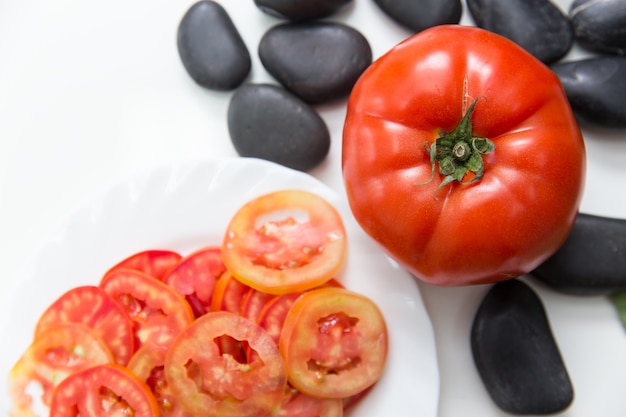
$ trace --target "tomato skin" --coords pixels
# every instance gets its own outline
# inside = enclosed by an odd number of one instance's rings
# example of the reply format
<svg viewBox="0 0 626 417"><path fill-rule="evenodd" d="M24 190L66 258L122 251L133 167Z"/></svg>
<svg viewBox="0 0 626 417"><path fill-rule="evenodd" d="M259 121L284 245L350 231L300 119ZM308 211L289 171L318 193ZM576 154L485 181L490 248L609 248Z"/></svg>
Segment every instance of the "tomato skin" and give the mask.
<svg viewBox="0 0 626 417"><path fill-rule="evenodd" d="M104 364L95 366L73 374L61 382L56 388L53 395L50 415L56 417L74 417L78 415L93 416L108 416L131 415L135 417L158 417L160 414L155 400L147 386L123 366L112 364Z"/></svg>
<svg viewBox="0 0 626 417"><path fill-rule="evenodd" d="M279 349L285 361L289 382L298 391L315 397L342 399L360 394L375 384L381 377L386 364L388 348L388 337L386 324L382 314L374 302L364 296L339 287L327 287L308 291L295 300L286 316L280 336Z"/></svg>
<svg viewBox="0 0 626 417"><path fill-rule="evenodd" d="M127 363L134 351L134 341L132 321L120 305L101 289L95 286L87 285L70 289L53 302L40 317L35 329L35 338L44 331L61 321L82 323L92 329L107 345L111 351L117 363L124 365Z"/></svg>
<svg viewBox="0 0 626 417"><path fill-rule="evenodd" d="M257 290L276 295L306 290L322 284L337 275L343 266L347 249L346 233L340 214L328 201L313 193L302 190L281 190L257 197L244 204L233 216L227 228L222 245L223 260L228 270L241 282ZM298 218L298 214L304 214L304 219Z"/></svg>
<svg viewBox="0 0 626 417"><path fill-rule="evenodd" d="M393 258L419 279L436 285L449 286L500 281L521 275L533 269L553 253L563 243L573 224L581 200L585 173L585 149L580 131L559 81L551 70L514 43L498 35L473 27L443 25L420 32L394 47L364 72L351 93L343 133L342 168L349 204L358 224ZM473 134L493 140L495 151L483 157L484 177L471 184L451 183L438 190L443 178L437 169L430 183L432 165L424 143L432 144L442 131L451 132L457 126L469 104L476 100L476 105L472 116Z"/></svg>

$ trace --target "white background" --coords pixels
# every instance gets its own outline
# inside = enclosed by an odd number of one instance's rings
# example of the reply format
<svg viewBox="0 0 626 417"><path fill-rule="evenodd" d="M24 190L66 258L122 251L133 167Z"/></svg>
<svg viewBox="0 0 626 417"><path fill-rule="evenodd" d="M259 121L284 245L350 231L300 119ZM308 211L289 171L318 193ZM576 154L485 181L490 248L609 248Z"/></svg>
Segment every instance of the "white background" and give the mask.
<svg viewBox="0 0 626 417"><path fill-rule="evenodd" d="M230 93L219 93L202 89L191 80L182 67L176 49L176 30L181 17L193 2L178 0L111 0L104 2L81 0L1 0L0 5L0 267L0 294L5 295L17 271L27 263L34 248L47 232L95 194L133 174L170 162L202 157L236 156L227 132L226 113ZM623 376L626 372L626 336L611 305L603 297L579 298L558 294L531 283L541 296L576 390L576 400L565 416L626 416L626 396L623 391ZM439 417L478 415L484 417L505 415L494 406L485 391L472 363L468 333L473 314L488 287L440 288L420 285L435 328L441 377ZM588 176L582 208L583 212L626 218L626 131L583 127L588 153ZM368 38L376 58L410 34L379 11L371 0L356 0L333 19L355 26ZM255 50L264 31L278 21L256 9L252 0L226 0L222 2L241 32L254 60L250 81L271 81L259 61ZM332 133L331 152L325 162L311 173L343 195L340 168L341 131L345 109L344 103L318 107ZM576 49L566 59L576 59L582 53ZM571 1L561 0L557 2L565 11ZM472 24L466 9L462 23Z"/></svg>

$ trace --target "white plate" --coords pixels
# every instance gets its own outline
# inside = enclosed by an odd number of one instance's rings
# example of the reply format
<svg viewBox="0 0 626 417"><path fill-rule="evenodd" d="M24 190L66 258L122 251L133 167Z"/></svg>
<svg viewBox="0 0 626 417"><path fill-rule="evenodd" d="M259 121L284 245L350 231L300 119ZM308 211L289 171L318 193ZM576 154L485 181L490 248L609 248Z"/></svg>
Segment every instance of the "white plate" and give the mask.
<svg viewBox="0 0 626 417"><path fill-rule="evenodd" d="M64 292L77 285L96 284L108 267L137 251L154 248L172 249L185 254L206 245L220 243L227 224L236 209L252 198L271 191L290 188L305 189L318 194L330 201L341 213L347 229L349 246L347 264L339 278L348 288L368 296L380 306L389 327L390 347L388 363L381 381L350 414L354 416L411 415L432 417L436 415L438 396L438 372L432 328L415 281L404 271L382 254L368 237L357 227L344 200L322 183L308 175L257 159L227 158L168 165L141 175L115 186L75 213L42 243L7 304L2 306L0 332L4 340L12 340L10 344L4 343L0 360L0 375L5 376L30 341L37 318L50 303ZM0 381L0 415L6 415L9 404L6 394L6 380L4 376Z"/></svg>

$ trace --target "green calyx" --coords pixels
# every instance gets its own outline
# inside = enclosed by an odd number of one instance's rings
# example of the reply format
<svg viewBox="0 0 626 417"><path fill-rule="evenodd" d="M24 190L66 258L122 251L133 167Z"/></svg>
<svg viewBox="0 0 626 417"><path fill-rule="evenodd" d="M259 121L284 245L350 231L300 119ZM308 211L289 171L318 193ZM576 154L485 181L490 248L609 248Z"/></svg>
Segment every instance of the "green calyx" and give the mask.
<svg viewBox="0 0 626 417"><path fill-rule="evenodd" d="M454 181L465 184L469 184L480 180L484 173L483 155L493 152L495 148L495 144L487 138L473 136L471 118L478 98L470 106L457 126L452 132L443 134L432 143L424 142L425 151L429 154L432 168L430 179L426 182L418 185L424 185L429 183L433 180L437 162L439 166L439 173L445 177L434 194L448 184ZM463 181L468 173L475 174L469 181Z"/></svg>

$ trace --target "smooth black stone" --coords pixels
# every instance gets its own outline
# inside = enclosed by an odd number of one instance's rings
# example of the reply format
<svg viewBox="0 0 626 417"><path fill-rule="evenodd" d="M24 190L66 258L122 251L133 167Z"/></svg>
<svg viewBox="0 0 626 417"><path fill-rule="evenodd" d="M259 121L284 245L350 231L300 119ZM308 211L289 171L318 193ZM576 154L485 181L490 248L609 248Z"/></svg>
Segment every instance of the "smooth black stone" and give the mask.
<svg viewBox="0 0 626 417"><path fill-rule="evenodd" d="M605 0L601 1L591 0L576 0L570 5L569 15L574 31L576 39L580 44L588 49L600 52L622 55L626 54L626 2L623 0Z"/></svg>
<svg viewBox="0 0 626 417"><path fill-rule="evenodd" d="M626 290L626 219L611 218L583 213L579 213L572 230L559 250L533 271L531 275L556 291L573 295L588 296L607 295Z"/></svg>
<svg viewBox="0 0 626 417"><path fill-rule="evenodd" d="M308 103L318 104L340 99L346 97L363 71L372 63L372 51L366 38L355 29L344 24L318 21L298 24L294 23L280 24L269 29L260 40L258 51L261 62L267 71L287 89Z"/></svg>
<svg viewBox="0 0 626 417"><path fill-rule="evenodd" d="M415 33L434 26L446 24L455 24L459 23L461 18L463 9L461 0L374 0L381 10L393 20L397 23Z"/></svg>
<svg viewBox="0 0 626 417"><path fill-rule="evenodd" d="M551 67L561 81L571 106L575 113L581 120L599 125L613 127L626 127L626 57L618 56L603 56L576 61L569 61L556 64Z"/></svg>
<svg viewBox="0 0 626 417"><path fill-rule="evenodd" d="M556 62L565 55L571 49L574 39L574 33L568 18L555 4L548 0L467 0L468 8L477 26L499 34L515 42L544 63L549 64Z"/></svg>
<svg viewBox="0 0 626 417"><path fill-rule="evenodd" d="M219 4L213 1L201 1L194 4L183 17L179 25L177 36L177 44L180 57L185 68L194 81L198 84L206 88L218 90L231 90L239 86L247 77L251 68L251 59L248 49L225 9Z"/></svg>
<svg viewBox="0 0 626 417"><path fill-rule="evenodd" d="M229 105L227 118L229 131L233 145L240 156L262 158L301 171L307 171L318 165L327 156L330 146L330 133L324 121L312 107L281 87L269 84L245 84L236 90Z"/></svg>
<svg viewBox="0 0 626 417"><path fill-rule="evenodd" d="M514 414L550 414L562 411L570 405L574 396L572 384L552 332L542 303L537 295L528 285L516 279L494 284L483 300L477 311L471 330L471 347L475 364L487 391L496 405L504 411Z"/></svg>
<svg viewBox="0 0 626 417"><path fill-rule="evenodd" d="M256 6L264 12L275 17L296 22L300 22L323 18L333 15L353 0L255 0Z"/></svg>

